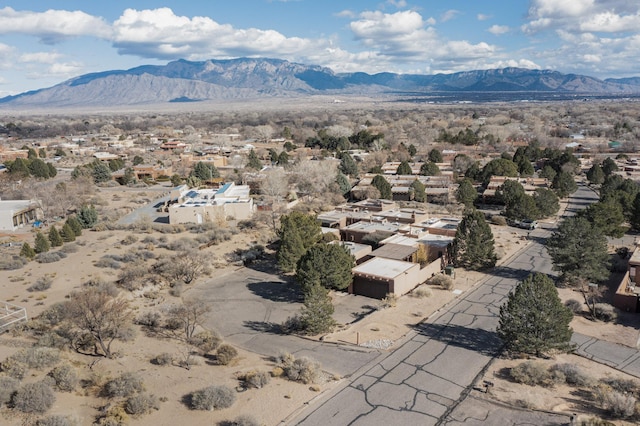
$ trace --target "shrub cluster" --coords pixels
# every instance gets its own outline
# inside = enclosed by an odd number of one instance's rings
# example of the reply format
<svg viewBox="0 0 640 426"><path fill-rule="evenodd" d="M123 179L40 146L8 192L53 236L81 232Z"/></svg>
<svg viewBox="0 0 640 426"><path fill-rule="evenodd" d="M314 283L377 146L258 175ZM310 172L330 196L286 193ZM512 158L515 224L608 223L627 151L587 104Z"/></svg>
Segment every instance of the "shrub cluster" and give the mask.
<svg viewBox="0 0 640 426"><path fill-rule="evenodd" d="M14 408L25 413L44 413L52 406L55 401L55 395L51 386L44 382L27 383L17 390L12 399L12 401Z"/></svg>
<svg viewBox="0 0 640 426"><path fill-rule="evenodd" d="M243 382L246 388L254 388L259 389L263 387L269 383L271 377L269 373L265 371L259 371L253 370L246 373L240 374L237 378Z"/></svg>
<svg viewBox="0 0 640 426"><path fill-rule="evenodd" d="M191 408L198 410L216 410L230 407L235 402L236 396L234 390L227 386L222 385L220 386L212 386L193 392L190 396L190 402Z"/></svg>
<svg viewBox="0 0 640 426"><path fill-rule="evenodd" d="M159 409L159 402L157 398L153 395L142 393L129 397L126 401L124 407L125 411L129 414L135 416L143 415L148 413L155 409L155 410Z"/></svg>
<svg viewBox="0 0 640 426"><path fill-rule="evenodd" d="M305 384L313 383L317 383L321 376L321 367L319 363L307 357L302 357L297 359L292 355L288 353L283 353L276 358L277 363L289 380L301 382Z"/></svg>
<svg viewBox="0 0 640 426"><path fill-rule="evenodd" d="M453 283L454 285L452 278L447 275L443 274L436 274L436 275L429 279L429 284L436 285L440 286L441 287L446 290L451 290L453 287Z"/></svg>
<svg viewBox="0 0 640 426"><path fill-rule="evenodd" d="M142 379L132 372L126 372L104 384L103 391L104 395L111 398L116 397L129 397L144 390L144 385Z"/></svg>
<svg viewBox="0 0 640 426"><path fill-rule="evenodd" d="M28 259L18 256L12 255L14 256L5 257L0 260L0 270L16 270L22 268L27 262L28 264Z"/></svg>
<svg viewBox="0 0 640 426"><path fill-rule="evenodd" d="M40 291L44 291L50 288L51 288L53 282L53 278L47 275L44 276L39 278L32 284L32 285L27 288L27 291L31 292Z"/></svg>
<svg viewBox="0 0 640 426"><path fill-rule="evenodd" d="M48 375L53 379L57 388L62 391L68 392L72 392L75 388L78 382L78 378L77 374L75 370L71 365L67 364L63 364L54 368L54 369L50 371Z"/></svg>
<svg viewBox="0 0 640 426"><path fill-rule="evenodd" d="M73 426L76 424L69 417L58 415L54 415L46 417L37 420L34 426Z"/></svg>
<svg viewBox="0 0 640 426"><path fill-rule="evenodd" d="M39 253L34 259L39 263L53 263L61 260L67 257L67 254L64 252L59 250L54 252L47 252Z"/></svg>

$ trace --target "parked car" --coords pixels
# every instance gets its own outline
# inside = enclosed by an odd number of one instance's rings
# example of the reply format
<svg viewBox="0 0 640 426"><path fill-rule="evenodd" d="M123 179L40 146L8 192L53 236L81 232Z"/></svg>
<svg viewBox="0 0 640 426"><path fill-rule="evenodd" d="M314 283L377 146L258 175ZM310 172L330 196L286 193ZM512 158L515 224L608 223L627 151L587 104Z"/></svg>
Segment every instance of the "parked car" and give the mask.
<svg viewBox="0 0 640 426"><path fill-rule="evenodd" d="M538 225L537 221L533 220L526 219L522 220L509 220L508 223L509 225L523 229L530 230L536 229Z"/></svg>

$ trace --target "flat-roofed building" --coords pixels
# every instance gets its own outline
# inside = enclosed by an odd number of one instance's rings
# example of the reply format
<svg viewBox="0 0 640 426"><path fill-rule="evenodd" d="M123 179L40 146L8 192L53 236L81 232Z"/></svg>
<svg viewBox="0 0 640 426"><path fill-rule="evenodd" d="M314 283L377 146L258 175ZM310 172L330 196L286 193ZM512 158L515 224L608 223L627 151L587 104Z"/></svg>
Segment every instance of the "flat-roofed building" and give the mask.
<svg viewBox="0 0 640 426"><path fill-rule="evenodd" d="M32 224L42 218L42 210L38 201L32 200L0 200L0 230L10 231L14 231L27 225Z"/></svg>
<svg viewBox="0 0 640 426"><path fill-rule="evenodd" d="M407 293L425 280L424 274L421 274L420 264L379 257L375 257L353 268L353 281L349 289L350 293L378 299L382 299L389 294L393 294L400 296Z"/></svg>
<svg viewBox="0 0 640 426"><path fill-rule="evenodd" d="M400 226L400 225L391 223L373 222L360 221L340 229L341 240L359 243L366 241L366 237L375 235L377 240L381 240L390 236L397 232Z"/></svg>
<svg viewBox="0 0 640 426"><path fill-rule="evenodd" d="M181 193L177 203L168 207L170 224L187 223L201 223L225 220L230 217L236 220L245 220L252 217L254 210L253 199L249 196L250 188L245 185L236 185L232 182L222 185L219 189L185 190Z"/></svg>

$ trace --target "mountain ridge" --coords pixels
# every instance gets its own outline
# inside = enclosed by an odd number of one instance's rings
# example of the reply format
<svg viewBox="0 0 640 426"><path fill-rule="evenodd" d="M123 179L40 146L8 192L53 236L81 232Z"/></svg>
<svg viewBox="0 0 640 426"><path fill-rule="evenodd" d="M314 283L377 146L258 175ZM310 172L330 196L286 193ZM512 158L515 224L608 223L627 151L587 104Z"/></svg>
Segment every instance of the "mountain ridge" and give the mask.
<svg viewBox="0 0 640 426"><path fill-rule="evenodd" d="M435 74L431 75L384 73L368 74L363 72L337 73L328 68L316 65L308 65L271 58L238 58L221 60L191 61L181 59L162 65L144 65L125 70L105 71L81 75L50 87L1 98L0 106L41 107L122 106L215 100L246 100L262 98L297 97L312 95L387 95L400 92L425 95L435 92L529 92L626 95L640 93L640 77L601 80L593 77L575 74L565 74L551 70L535 70L511 67L498 69L466 71L450 74Z"/></svg>

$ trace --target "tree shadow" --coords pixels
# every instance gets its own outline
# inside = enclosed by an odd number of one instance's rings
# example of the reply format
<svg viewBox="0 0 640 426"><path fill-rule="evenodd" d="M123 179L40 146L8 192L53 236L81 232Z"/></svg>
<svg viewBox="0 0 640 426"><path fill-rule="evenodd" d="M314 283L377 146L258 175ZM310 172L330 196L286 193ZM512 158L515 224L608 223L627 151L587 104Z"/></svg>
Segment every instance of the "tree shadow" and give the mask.
<svg viewBox="0 0 640 426"><path fill-rule="evenodd" d="M254 294L270 301L291 303L303 301L303 293L299 287L288 282L274 281L261 281L257 282L252 282L247 284L247 288Z"/></svg>
<svg viewBox="0 0 640 426"><path fill-rule="evenodd" d="M490 275L502 278L513 279L520 281L524 280L530 274L534 273L534 271L527 270L523 269L518 269L505 266L500 266L492 269L484 270L483 272Z"/></svg>
<svg viewBox="0 0 640 426"><path fill-rule="evenodd" d="M272 322L262 321L244 321L243 324L246 328L250 329L259 333L263 333L280 335L285 334L282 329L281 324L276 323Z"/></svg>
<svg viewBox="0 0 640 426"><path fill-rule="evenodd" d="M503 349L503 342L495 332L479 329L474 329L456 325L422 323L414 327L416 331L430 339L436 340L449 345L466 349L492 357L497 355Z"/></svg>

